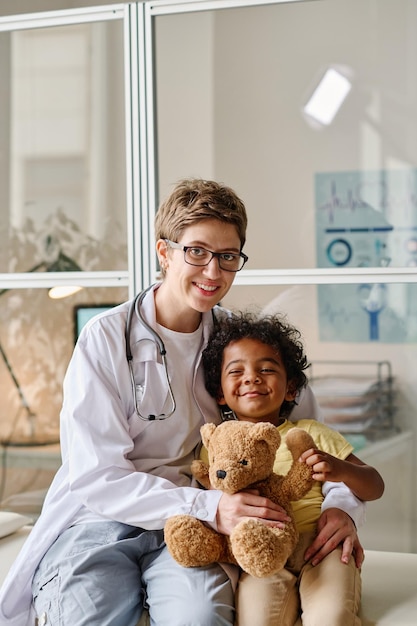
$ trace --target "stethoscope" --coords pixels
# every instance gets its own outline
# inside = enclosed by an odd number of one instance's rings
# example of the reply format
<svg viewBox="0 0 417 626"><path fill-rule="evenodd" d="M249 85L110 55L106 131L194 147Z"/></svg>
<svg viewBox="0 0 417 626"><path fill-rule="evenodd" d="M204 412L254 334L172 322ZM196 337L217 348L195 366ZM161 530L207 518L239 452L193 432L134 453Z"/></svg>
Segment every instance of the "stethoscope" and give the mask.
<svg viewBox="0 0 417 626"><path fill-rule="evenodd" d="M129 307L125 329L126 358L128 363L131 381L135 409L136 413L142 420L147 421L164 420L172 416L176 409L176 403L169 378L166 355L166 349L163 340L155 330L147 323L142 314L141 307L143 301L148 292L152 289L154 285L152 285L137 295L132 302ZM162 361L164 367L168 390L172 407L168 413L163 413L156 415L150 413L147 417L140 412L137 393L137 389L134 377L132 364L133 358L130 344L130 340L132 320L135 312L139 321L143 326L153 337L158 348Z"/></svg>

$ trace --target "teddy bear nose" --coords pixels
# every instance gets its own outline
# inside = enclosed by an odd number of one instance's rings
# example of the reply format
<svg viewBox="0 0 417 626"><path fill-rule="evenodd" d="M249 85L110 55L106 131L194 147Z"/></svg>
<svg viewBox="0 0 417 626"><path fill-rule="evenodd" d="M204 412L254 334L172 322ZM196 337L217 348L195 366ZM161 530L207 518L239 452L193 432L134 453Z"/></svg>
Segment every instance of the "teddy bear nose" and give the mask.
<svg viewBox="0 0 417 626"><path fill-rule="evenodd" d="M226 472L225 470L217 470L216 473L217 478L222 479L224 479L225 478L227 473Z"/></svg>

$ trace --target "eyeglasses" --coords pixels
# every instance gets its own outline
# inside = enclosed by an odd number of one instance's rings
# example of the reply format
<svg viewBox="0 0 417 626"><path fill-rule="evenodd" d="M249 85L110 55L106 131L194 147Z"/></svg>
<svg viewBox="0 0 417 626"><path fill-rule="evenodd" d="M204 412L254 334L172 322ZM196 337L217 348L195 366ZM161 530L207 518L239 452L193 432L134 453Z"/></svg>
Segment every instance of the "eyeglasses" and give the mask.
<svg viewBox="0 0 417 626"><path fill-rule="evenodd" d="M196 246L187 246L165 239L166 244L172 248L182 250L184 253L184 259L186 263L195 266L205 266L209 264L214 257L217 258L220 269L226 271L235 272L240 271L248 260L248 256L241 252L240 253L220 252L213 252L202 247Z"/></svg>

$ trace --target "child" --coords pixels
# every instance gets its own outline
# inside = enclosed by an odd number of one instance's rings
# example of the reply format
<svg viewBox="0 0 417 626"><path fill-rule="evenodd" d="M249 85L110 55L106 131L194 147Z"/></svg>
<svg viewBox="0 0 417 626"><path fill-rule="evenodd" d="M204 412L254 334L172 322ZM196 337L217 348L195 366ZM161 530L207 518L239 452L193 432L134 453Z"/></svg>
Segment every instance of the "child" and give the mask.
<svg viewBox="0 0 417 626"><path fill-rule="evenodd" d="M283 571L269 578L254 578L242 571L235 600L239 626L293 626L301 612L303 625L338 626L359 625L360 575L352 557L345 559L341 558L340 547L329 554L315 567L304 559L304 552L315 534L323 500L322 485L325 481L344 482L361 501L380 498L385 487L382 478L374 468L366 465L352 454L352 446L340 434L316 420L304 419L293 423L286 419L292 409L298 391L308 383L304 371L308 364L296 329L277 316L259 318L247 313L227 318L215 326L203 355L206 388L222 407L227 406L235 419L253 422L267 421L277 426L283 439L290 429L297 426L309 432L317 444L317 448L304 453L299 461L313 466L315 484L305 498L292 504L300 537L298 545ZM291 455L283 442L276 458L275 471L284 475L291 465Z"/></svg>

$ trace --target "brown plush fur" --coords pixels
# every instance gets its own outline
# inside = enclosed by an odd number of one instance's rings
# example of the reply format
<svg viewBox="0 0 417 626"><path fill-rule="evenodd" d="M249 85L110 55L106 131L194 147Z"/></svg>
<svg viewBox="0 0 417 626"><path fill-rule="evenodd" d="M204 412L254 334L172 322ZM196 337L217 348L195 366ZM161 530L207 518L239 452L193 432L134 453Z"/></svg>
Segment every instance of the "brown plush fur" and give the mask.
<svg viewBox="0 0 417 626"><path fill-rule="evenodd" d="M273 471L275 456L281 442L280 434L275 426L264 422L255 424L237 421L227 421L218 426L206 424L201 428L202 440L209 453L209 466L202 461L194 461L191 468L194 476L206 488L213 488L232 494L245 489L256 489L260 494L281 505L292 519L283 528L271 528L256 520L249 518L238 523L230 536L220 534L196 518L186 515L177 515L167 520L165 527L165 540L170 553L177 562L186 567L203 566L216 562L237 563L243 570L256 577L269 576L283 568L299 539L293 518L291 502L301 499L310 489L313 481L311 468L297 460L305 450L315 447L314 441L308 433L298 428L291 429L285 440L293 458L292 466L286 476L277 475Z"/></svg>

